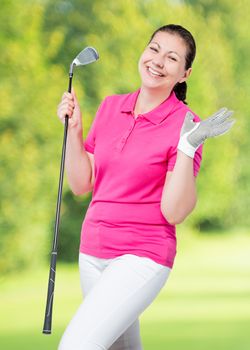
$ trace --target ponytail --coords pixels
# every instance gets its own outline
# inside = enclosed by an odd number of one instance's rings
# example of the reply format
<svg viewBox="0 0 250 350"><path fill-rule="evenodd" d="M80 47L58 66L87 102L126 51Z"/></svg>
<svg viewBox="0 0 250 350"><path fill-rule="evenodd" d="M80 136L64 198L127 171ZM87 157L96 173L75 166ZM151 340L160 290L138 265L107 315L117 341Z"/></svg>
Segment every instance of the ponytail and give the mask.
<svg viewBox="0 0 250 350"><path fill-rule="evenodd" d="M177 98L182 101L183 101L183 103L187 105L188 103L185 101L186 99L187 85L185 81L181 83L177 83L174 88L175 89L173 89L175 93Z"/></svg>

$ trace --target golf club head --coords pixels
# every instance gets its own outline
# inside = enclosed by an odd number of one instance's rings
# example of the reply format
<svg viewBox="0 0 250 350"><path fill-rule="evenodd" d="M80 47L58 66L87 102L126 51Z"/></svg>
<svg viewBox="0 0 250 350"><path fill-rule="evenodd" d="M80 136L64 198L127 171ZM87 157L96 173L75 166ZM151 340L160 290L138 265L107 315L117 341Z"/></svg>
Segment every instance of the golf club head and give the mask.
<svg viewBox="0 0 250 350"><path fill-rule="evenodd" d="M95 62L99 57L98 53L95 48L91 47L86 47L79 53L73 61L71 65L70 72L73 72L73 67L75 66L86 65Z"/></svg>

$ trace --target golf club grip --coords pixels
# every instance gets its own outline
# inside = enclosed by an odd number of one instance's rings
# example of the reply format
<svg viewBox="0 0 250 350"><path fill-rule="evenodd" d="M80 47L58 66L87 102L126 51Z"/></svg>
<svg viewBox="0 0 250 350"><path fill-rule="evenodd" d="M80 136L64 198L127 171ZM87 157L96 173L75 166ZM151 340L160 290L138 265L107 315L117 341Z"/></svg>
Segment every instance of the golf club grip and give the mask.
<svg viewBox="0 0 250 350"><path fill-rule="evenodd" d="M54 290L55 284L56 264L57 252L52 252L51 254L50 271L48 284L47 299L45 315L44 321L43 332L45 334L51 334L52 315L53 303Z"/></svg>

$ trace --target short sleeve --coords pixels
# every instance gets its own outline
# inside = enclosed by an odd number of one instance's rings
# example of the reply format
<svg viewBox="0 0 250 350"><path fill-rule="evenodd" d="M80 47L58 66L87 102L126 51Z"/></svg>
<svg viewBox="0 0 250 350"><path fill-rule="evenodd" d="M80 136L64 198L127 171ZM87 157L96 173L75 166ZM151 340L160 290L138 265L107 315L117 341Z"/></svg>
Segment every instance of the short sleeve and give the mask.
<svg viewBox="0 0 250 350"><path fill-rule="evenodd" d="M202 159L203 145L204 144L201 144L196 151L195 154L193 161L194 176L197 177L198 174L200 169ZM167 169L167 171L173 171L176 162L177 154L177 146L172 148L168 154Z"/></svg>
<svg viewBox="0 0 250 350"><path fill-rule="evenodd" d="M105 104L106 98L101 102L101 103L99 106L94 119L86 137L84 141L83 139L83 143L85 150L91 153L94 153L95 146L96 132L96 131L98 127L98 121L101 116Z"/></svg>

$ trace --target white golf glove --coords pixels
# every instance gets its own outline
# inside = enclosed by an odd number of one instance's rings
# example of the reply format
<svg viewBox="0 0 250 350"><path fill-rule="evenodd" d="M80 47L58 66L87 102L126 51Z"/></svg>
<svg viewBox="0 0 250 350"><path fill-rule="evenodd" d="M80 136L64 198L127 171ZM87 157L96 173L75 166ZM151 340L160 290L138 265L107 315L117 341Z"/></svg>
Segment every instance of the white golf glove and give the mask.
<svg viewBox="0 0 250 350"><path fill-rule="evenodd" d="M227 120L233 113L233 111L229 111L225 106L208 118L199 122L194 122L193 120L194 116L189 110L186 114L182 128L180 133L180 137L179 142L177 148L190 157L194 158L195 153L199 146L208 138L222 135L229 131L229 130L235 122L235 119Z"/></svg>

